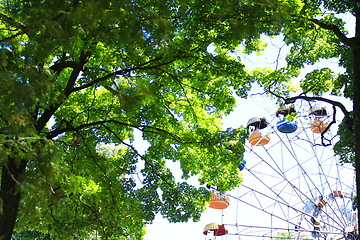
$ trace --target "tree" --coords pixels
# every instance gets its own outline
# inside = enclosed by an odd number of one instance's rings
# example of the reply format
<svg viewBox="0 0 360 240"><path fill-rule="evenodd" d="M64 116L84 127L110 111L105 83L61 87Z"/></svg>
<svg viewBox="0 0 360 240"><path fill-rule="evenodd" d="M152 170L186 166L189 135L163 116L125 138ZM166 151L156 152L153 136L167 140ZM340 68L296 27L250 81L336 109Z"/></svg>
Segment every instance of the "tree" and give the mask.
<svg viewBox="0 0 360 240"><path fill-rule="evenodd" d="M355 146L345 146L355 149L355 165L359 176L360 112L358 99L353 97L359 95L359 30L360 24L356 24L356 37L348 38L344 29L344 23L336 14L349 13L360 19L358 1L317 1L283 0L236 1L232 0L192 1L185 0L169 1L144 0L124 1L77 1L44 1L6 0L0 2L0 69L1 73L0 114L1 188L0 239L10 239L16 222L16 229L47 231L50 223L50 234L63 237L85 238L91 236L141 239L145 224L150 223L158 212L173 222L199 218L210 193L202 187L198 188L177 180L166 166L166 160L179 162L185 179L198 174L200 184L216 185L222 190L228 190L240 184L241 178L237 166L242 159L246 132L244 128L222 130L220 119L235 107L233 89L239 97L245 97L253 82L257 81L266 91L285 103L301 98L327 100L320 96L328 91L354 100L354 110L352 114L354 121ZM241 52L248 54L262 50L264 46L260 39L263 34L271 37L283 36L285 43L291 47L287 59L287 67L273 69L259 69L248 74L240 59L231 55L241 43L244 47ZM297 76L304 66L321 60L340 56L339 65L347 68L345 73L337 74L326 68L311 72L299 83L304 94L290 98L294 86L291 79ZM144 153L137 147L134 135L139 134L149 145ZM229 141L236 141L231 152L227 150ZM213 54L208 51L209 45L214 48Z"/></svg>
<svg viewBox="0 0 360 240"><path fill-rule="evenodd" d="M258 37L249 34L253 26L236 19L236 15L257 11L265 17L267 12L253 5L242 5L233 1L176 1L137 0L133 1L87 1L47 0L43 1L3 0L0 9L0 73L1 77L0 112L1 189L0 194L0 240L10 239L14 229L49 233L62 239L94 237L124 239L141 239L145 231L145 224L150 223L159 212L171 222L198 220L211 193L203 187L198 188L174 179L165 161L179 161L185 179L197 174L201 184L217 185L222 191L240 185L241 176L237 166L242 158L246 133L244 128L222 130L220 119L234 108L233 88L239 96L245 97L252 81L240 61L228 54L245 39L247 52L259 50ZM134 134L139 134L149 145L144 153L136 144ZM232 147L232 153L227 150L229 141L237 141ZM216 47L215 54L206 50L212 44Z"/></svg>

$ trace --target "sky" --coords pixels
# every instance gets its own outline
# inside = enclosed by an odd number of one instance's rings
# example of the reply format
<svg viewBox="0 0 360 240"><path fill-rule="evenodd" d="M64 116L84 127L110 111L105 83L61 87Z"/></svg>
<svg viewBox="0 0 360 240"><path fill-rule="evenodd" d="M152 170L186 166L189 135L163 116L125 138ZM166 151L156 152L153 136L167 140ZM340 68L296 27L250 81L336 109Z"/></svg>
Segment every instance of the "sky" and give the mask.
<svg viewBox="0 0 360 240"><path fill-rule="evenodd" d="M274 127L277 121L274 115L277 108L276 102L267 98L263 95L257 94L263 92L258 88L254 88L247 99L237 98L237 108L229 115L223 119L224 129L229 127L236 128L247 123L249 118L265 116L270 122L273 128L265 130L272 134L268 150L259 149L263 147L248 148L245 158L249 169L244 171L244 180L243 185L229 193L233 197L229 208L223 211L207 208L200 221L195 223L191 221L184 223L170 223L160 215L156 216L153 224L147 226L147 234L144 239L155 240L214 239L210 236L205 236L202 232L206 224L217 222L229 224L270 225L283 226L279 218L293 214L288 206L280 206L282 201L290 202L299 209L304 208L309 199L317 199L320 191L326 198L335 189L345 189L350 193L354 183L353 173L352 169L334 164L331 151L320 147L313 147L310 142L319 142L319 137L309 131L311 120L307 117L299 119L299 128L296 134L284 136L278 133ZM263 37L268 44L268 48L260 55L240 56L249 69L265 66L275 68L275 62L279 47L283 45L281 38L271 39ZM288 188L288 184L281 185L284 181L276 185L278 171L270 169L273 165L281 169L287 169L284 173L290 179L297 174L301 175L302 179L293 179L297 183L302 192L307 192L302 197L292 188ZM260 200L261 196L252 187L260 189L259 191L270 196L276 194L264 186L261 180L270 182L274 184L273 188L282 188L277 191L283 195L285 199L278 199L275 195L276 201L266 198ZM307 68L308 71L326 66L330 66L333 70L343 71L335 65L337 60L328 60ZM349 198L343 198L341 203L337 203L338 199L329 199L327 206L330 210L332 205L346 206L348 210ZM296 220L290 222L302 221L304 228L309 229L313 226L305 226L310 214L304 210L303 214L295 216ZM215 239L253 239L248 236L227 235ZM305 117L310 106L299 102L297 107ZM348 16L343 17L348 23L348 28L352 34L353 20ZM341 177L341 181L322 179L329 175L338 177L346 175L348 178ZM329 138L333 137L336 142L336 128L332 128L328 134ZM310 180L314 179L316 187L304 187ZM240 230L229 225L229 233L235 233ZM344 104L349 111L352 107L351 102L345 100ZM330 221L338 222L338 217L325 216ZM283 60L287 49L283 49L280 64L285 64ZM246 229L243 233L256 233L256 229ZM179 169L178 163L172 163L171 169ZM346 221L351 223L351 214L346 214ZM254 205L260 207L261 211L249 206L249 202ZM270 166L264 166L266 161L274 161ZM331 106L326 107L331 115ZM336 232L336 227L327 230ZM196 185L196 179L192 178L192 183ZM341 121L342 115L338 114L338 120ZM284 229L293 227L295 226L284 226ZM267 156L267 159L263 160L261 156ZM179 178L181 173L174 177ZM264 215L260 212L269 212ZM278 229L276 233L284 230ZM261 176L260 181L256 176ZM307 171L309 175L303 174Z"/></svg>

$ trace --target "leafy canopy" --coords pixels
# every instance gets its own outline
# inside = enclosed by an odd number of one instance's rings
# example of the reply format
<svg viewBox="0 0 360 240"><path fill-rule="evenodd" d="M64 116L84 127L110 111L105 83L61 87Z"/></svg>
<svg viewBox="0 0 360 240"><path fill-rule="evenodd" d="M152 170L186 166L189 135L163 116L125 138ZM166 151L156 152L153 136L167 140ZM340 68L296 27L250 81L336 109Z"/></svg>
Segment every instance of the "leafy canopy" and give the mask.
<svg viewBox="0 0 360 240"><path fill-rule="evenodd" d="M139 239L145 234L144 225L152 221L157 212L173 222L199 219L210 194L205 188L192 186L183 180L175 179L165 162L170 161L179 162L185 180L197 174L200 184L214 184L223 191L239 185L242 177L237 167L242 159L246 132L243 128L222 130L220 119L235 107L233 92L244 98L253 83L241 62L229 54L242 42L249 53L261 50L260 33L266 30L270 35L280 29L281 25L271 26L263 23L269 14L281 15L281 7L291 10L293 5L287 2L260 6L249 2L227 1L156 1L143 0L126 1L58 1L44 0L40 1L9 0L0 2L0 73L1 77L0 102L1 172L16 169L16 191L21 194L19 209L11 204L17 214L16 231L37 229L65 239L70 237L85 238L92 236ZM146 148L136 143L137 132L149 144ZM230 152L227 148L229 141L236 141ZM0 206L8 207L4 197ZM211 53L207 50L210 45L216 49ZM0 211L0 219L8 218ZM253 18L255 11L258 17Z"/></svg>

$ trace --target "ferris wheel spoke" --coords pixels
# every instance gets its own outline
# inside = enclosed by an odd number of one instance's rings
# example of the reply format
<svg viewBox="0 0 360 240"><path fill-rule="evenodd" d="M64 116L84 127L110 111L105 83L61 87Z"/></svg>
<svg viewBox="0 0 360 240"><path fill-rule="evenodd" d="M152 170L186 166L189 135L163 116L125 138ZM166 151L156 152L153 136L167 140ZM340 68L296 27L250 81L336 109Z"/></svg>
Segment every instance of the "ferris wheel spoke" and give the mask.
<svg viewBox="0 0 360 240"><path fill-rule="evenodd" d="M245 201L240 198L235 198L237 197L232 196L233 198L242 203L246 204L246 205L251 207L255 209L265 213L269 215L269 216L273 216L278 219L285 222L288 222L288 219L286 218L284 218L280 216L274 215L269 211L261 207L257 206L256 205ZM296 225L294 222L293 226L294 224L294 228L295 230L295 225Z"/></svg>
<svg viewBox="0 0 360 240"><path fill-rule="evenodd" d="M311 177L308 174L306 169L304 169L303 164L299 161L298 157L295 153L294 146L293 148L293 143L290 141L286 142L289 143L287 144L286 145L284 141L282 141L293 158L295 160L296 164L295 166L298 166L301 170L301 172L305 175L302 175L308 178L308 182L306 179L305 182L310 190L311 188L312 190L311 186L312 185L320 194L321 192L321 190L319 189L317 184L315 184ZM288 139L288 137L286 134L286 138ZM310 185L309 183L311 183L312 184Z"/></svg>
<svg viewBox="0 0 360 240"><path fill-rule="evenodd" d="M291 146L291 142L288 143L290 144L285 144L285 142L280 138L281 139L280 141L282 144L283 147L284 145L286 149L291 155L292 157L296 162L298 164L293 166L301 169L301 174L299 174L299 177L304 177L304 178L308 177L308 181L307 179L305 182L310 190L311 188L309 182L313 183L311 185L318 189L317 185L314 184L312 180L308 175L306 169L303 168L295 154L292 152L294 152ZM282 170L281 169L278 164L271 155L267 149L266 151L272 162L279 170L284 178L285 180L287 177L287 172L293 170L292 168L287 169L286 171ZM321 192L320 189L319 192ZM313 194L312 191L311 194ZM288 179L287 181L289 181ZM313 195L312 197L314 197Z"/></svg>
<svg viewBox="0 0 360 240"><path fill-rule="evenodd" d="M297 188L287 177L284 173L285 172L281 172L281 168L279 171L279 167L275 161L273 161L273 164L278 168L276 169L270 164L266 161L265 161L263 157L254 152L254 154L266 164L267 164L272 171L274 171L274 173L277 178L281 178L285 181L290 184L291 187L297 189ZM299 197L301 200L303 196L309 200L311 200L308 196L298 189L296 192L298 194L300 193ZM306 174L306 172L302 167L301 169L302 173L306 176L308 177L309 181L312 181L310 177ZM252 173L254 177L258 179L261 183L262 182L257 175L256 175ZM312 193L310 186L308 185L308 181L305 181L309 188L311 195ZM269 189L273 188L266 185L268 184L263 183L268 189ZM265 149L266 152L270 158L272 158L268 151ZM317 188L317 187L314 183L313 185Z"/></svg>

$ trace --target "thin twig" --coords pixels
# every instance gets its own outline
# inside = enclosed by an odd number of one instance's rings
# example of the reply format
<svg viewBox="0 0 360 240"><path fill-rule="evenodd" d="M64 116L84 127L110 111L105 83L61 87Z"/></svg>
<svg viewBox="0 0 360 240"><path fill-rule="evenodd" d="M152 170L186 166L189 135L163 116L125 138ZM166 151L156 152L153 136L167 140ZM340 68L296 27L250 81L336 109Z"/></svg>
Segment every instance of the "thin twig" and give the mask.
<svg viewBox="0 0 360 240"><path fill-rule="evenodd" d="M321 133L321 141L323 146L327 146L331 145L331 142L329 139L325 138L325 136L324 136L326 132L330 129L331 125L332 125L336 123L336 107L337 106L333 105L333 118L332 120L328 125ZM325 144L324 140L326 140L330 142L330 143L326 144Z"/></svg>
<svg viewBox="0 0 360 240"><path fill-rule="evenodd" d="M10 171L7 165L8 164L4 164L2 165L6 167L4 168L6 168L8 173L11 178L16 184L20 184L20 182L19 182L15 179L13 175Z"/></svg>
<svg viewBox="0 0 360 240"><path fill-rule="evenodd" d="M195 110L194 111L193 106L188 97L185 89L183 85L179 79L177 77L170 73L160 68L157 68L160 70L167 74L167 75L171 77L179 84L185 95L186 100L188 103L192 112L193 112L195 118L195 122L197 122L197 116Z"/></svg>
<svg viewBox="0 0 360 240"><path fill-rule="evenodd" d="M102 228L102 230L104 234L105 237L106 235L106 233L104 225L100 218L98 216L98 212L96 211L91 207L81 200L81 196L79 193L78 198L79 202L82 204L92 212L96 219L100 224Z"/></svg>
<svg viewBox="0 0 360 240"><path fill-rule="evenodd" d="M157 176L172 189L174 187L171 184L158 173L154 169L157 169L155 165L151 163L140 154L135 148L135 147L130 144L128 144L125 142L115 133L109 128L105 125L103 126L109 131L123 144L129 148L141 159L153 169L152 174L153 173Z"/></svg>

